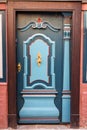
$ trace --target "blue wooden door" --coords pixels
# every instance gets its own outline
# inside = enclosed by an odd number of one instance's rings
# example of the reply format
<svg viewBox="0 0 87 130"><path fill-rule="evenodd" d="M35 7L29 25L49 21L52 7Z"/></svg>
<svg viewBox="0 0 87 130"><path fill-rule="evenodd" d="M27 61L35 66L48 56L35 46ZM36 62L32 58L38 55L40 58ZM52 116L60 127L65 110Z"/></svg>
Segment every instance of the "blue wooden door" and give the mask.
<svg viewBox="0 0 87 130"><path fill-rule="evenodd" d="M70 44L69 40L70 36L70 29L67 34L66 26L64 31L64 18L63 14L59 13L35 13L31 12L33 13L26 12L28 13L18 13L17 16L17 44L16 42L17 48L17 104L18 122L21 123L53 123L66 122L70 122L70 94L69 96L70 88L70 56ZM64 36L66 38L67 36L67 40L64 40ZM67 23L68 28L70 27Z"/></svg>

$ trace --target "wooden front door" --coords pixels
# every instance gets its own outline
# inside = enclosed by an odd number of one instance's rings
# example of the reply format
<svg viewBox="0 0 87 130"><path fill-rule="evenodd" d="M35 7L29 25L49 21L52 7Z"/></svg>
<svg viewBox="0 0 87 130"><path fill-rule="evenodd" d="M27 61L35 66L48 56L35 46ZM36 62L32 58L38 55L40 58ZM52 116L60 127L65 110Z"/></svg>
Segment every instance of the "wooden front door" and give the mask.
<svg viewBox="0 0 87 130"><path fill-rule="evenodd" d="M24 13L26 12L17 13L17 36L16 34L17 40L16 44L17 46L17 107L18 119L18 123L58 123L62 122L65 123L70 122L70 43L70 27L71 15L70 13L44 12L30 12Z"/></svg>

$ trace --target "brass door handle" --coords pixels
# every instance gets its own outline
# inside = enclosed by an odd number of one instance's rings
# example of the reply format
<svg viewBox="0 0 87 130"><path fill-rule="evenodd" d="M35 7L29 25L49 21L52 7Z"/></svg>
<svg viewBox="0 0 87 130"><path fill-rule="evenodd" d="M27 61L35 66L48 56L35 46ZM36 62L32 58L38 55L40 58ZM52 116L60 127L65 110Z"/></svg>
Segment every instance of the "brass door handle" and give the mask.
<svg viewBox="0 0 87 130"><path fill-rule="evenodd" d="M37 58L37 62L38 66L40 66L42 62L41 55L38 51Z"/></svg>
<svg viewBox="0 0 87 130"><path fill-rule="evenodd" d="M20 72L22 67L20 62L19 64L18 62L17 67L17 71Z"/></svg>

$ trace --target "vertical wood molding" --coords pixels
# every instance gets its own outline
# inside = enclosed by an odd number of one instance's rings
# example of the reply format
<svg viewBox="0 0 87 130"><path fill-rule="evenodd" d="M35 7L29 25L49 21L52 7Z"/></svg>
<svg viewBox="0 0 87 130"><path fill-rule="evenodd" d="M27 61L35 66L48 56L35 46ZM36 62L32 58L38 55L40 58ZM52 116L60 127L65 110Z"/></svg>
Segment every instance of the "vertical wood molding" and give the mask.
<svg viewBox="0 0 87 130"><path fill-rule="evenodd" d="M71 67L72 65L71 74L72 78L71 79L71 127L78 127L79 125L79 103L80 87L80 55L81 39L81 21L80 23L81 19L81 10L76 10L75 12L74 10L73 17L73 30L72 43L73 41L72 48L72 58L71 65L72 63ZM81 9L81 4L79 4L79 9ZM79 96L76 96L77 95Z"/></svg>
<svg viewBox="0 0 87 130"><path fill-rule="evenodd" d="M82 10L81 17L81 54L80 67L80 89L83 84L83 27L84 23L83 22L83 18L84 12Z"/></svg>
<svg viewBox="0 0 87 130"><path fill-rule="evenodd" d="M13 6L10 6L8 3L8 13L7 15L8 19L7 23L8 21L8 27L7 25L8 31L7 30L8 36L8 73L9 71L8 76L8 87L9 85L8 90L8 96L9 94L8 98L8 102L9 100L8 105L8 125L11 127L16 128L17 124L16 113L16 48L15 37L14 32L15 34L15 28L14 30L15 25L14 14Z"/></svg>

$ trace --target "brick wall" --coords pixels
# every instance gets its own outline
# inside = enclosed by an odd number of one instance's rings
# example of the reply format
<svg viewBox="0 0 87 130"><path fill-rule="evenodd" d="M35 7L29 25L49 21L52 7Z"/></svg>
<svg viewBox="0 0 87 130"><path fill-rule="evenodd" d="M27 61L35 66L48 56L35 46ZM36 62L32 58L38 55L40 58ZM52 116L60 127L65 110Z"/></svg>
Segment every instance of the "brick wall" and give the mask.
<svg viewBox="0 0 87 130"><path fill-rule="evenodd" d="M80 126L83 127L87 127L87 86L84 86L84 85L80 87Z"/></svg>
<svg viewBox="0 0 87 130"><path fill-rule="evenodd" d="M83 4L82 6L82 10L81 25L81 55L80 70L80 98L79 102L80 106L80 127L86 127L87 129L87 83L83 83L82 78L83 80L83 52L84 48L83 50L84 39L83 38L84 34L83 30L84 26L83 22L84 20L84 11L87 10L87 4Z"/></svg>
<svg viewBox="0 0 87 130"><path fill-rule="evenodd" d="M1 84L0 85L0 129L2 129L3 127L3 129L8 127L8 98L7 94L8 96L7 91L7 84L5 83Z"/></svg>

